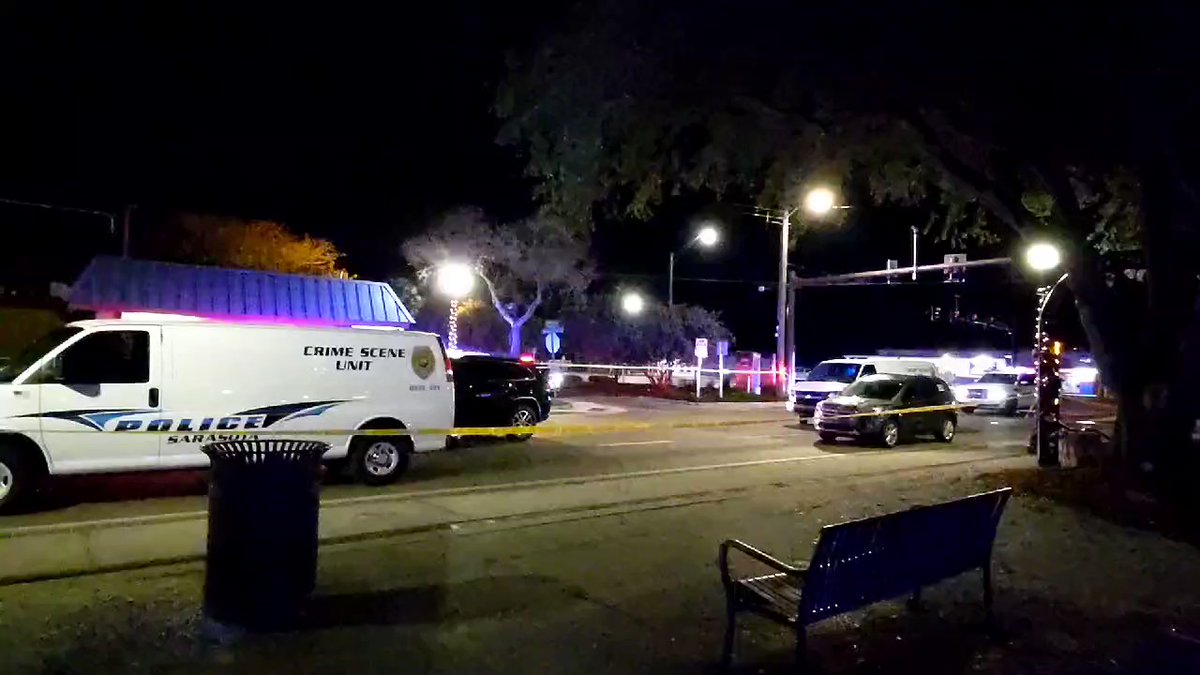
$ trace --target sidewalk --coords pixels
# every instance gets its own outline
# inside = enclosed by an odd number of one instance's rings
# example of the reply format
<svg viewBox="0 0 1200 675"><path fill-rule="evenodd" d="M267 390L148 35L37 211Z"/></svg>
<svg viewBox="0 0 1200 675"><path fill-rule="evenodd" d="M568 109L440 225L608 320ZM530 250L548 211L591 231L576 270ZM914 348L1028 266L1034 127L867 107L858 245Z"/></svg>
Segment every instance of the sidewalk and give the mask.
<svg viewBox="0 0 1200 675"><path fill-rule="evenodd" d="M712 499L652 503L636 509L581 511L500 520L323 548L318 593L303 627L291 632L251 637L230 645L210 644L200 637L198 613L203 567L192 564L0 588L0 642L7 672L304 673L713 673L723 625L723 603L714 563L717 542L735 535L783 557L806 558L820 525L980 490L969 469L955 466L921 473L813 481L803 486L730 490ZM1195 672L1200 621L1200 558L1192 547L1113 525L1041 500L1016 498L1004 518L996 548L996 608L1004 631L998 640L982 632L978 576L968 575L927 590L926 611L913 615L897 602L825 621L811 633L811 653L826 672L1017 673L1128 673ZM790 637L776 626L748 618L738 638L739 673L790 673Z"/></svg>

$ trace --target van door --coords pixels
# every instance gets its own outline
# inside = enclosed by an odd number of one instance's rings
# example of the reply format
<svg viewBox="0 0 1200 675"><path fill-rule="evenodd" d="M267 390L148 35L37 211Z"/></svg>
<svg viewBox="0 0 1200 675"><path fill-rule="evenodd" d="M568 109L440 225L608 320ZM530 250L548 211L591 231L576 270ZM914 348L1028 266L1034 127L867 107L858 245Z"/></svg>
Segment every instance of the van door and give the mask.
<svg viewBox="0 0 1200 675"><path fill-rule="evenodd" d="M40 389L41 408L39 414L43 442L57 472L82 472L150 468L159 464L160 434L140 433L161 411L159 400L161 345L161 329L157 327L106 327L85 334L69 344L46 362L32 380Z"/></svg>

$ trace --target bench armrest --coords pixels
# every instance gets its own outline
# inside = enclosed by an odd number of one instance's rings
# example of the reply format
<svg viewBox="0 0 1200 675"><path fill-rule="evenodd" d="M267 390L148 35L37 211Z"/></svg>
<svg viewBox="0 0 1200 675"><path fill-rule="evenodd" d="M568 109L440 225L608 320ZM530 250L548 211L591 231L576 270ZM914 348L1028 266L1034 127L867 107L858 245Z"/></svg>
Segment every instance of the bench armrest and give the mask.
<svg viewBox="0 0 1200 675"><path fill-rule="evenodd" d="M776 570L800 578L804 576L806 569L802 567L786 563L739 540L724 540L720 545L718 562L720 570L722 582L727 589L731 589L733 585L733 580L730 574L728 559L731 548Z"/></svg>

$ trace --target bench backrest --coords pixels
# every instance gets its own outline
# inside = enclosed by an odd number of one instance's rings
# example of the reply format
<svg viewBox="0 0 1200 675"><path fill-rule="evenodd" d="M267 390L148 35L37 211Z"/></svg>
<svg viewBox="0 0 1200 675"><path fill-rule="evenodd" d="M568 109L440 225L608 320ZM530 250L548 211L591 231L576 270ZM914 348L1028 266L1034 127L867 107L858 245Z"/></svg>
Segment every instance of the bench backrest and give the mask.
<svg viewBox="0 0 1200 675"><path fill-rule="evenodd" d="M822 529L804 583L799 615L801 624L807 624L877 602L911 593L915 589L962 573L989 563L998 523L1011 492L1010 487L949 502L913 508L905 511L827 526Z"/></svg>

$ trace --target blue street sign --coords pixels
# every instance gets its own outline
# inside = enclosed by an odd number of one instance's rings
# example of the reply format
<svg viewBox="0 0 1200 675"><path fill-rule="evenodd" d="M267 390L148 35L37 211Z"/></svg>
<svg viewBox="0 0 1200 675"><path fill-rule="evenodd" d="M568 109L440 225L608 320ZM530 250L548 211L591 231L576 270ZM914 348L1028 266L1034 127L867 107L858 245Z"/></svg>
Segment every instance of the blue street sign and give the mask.
<svg viewBox="0 0 1200 675"><path fill-rule="evenodd" d="M545 335L545 345L548 351L552 355L557 355L561 348L561 337L560 333L554 332L547 332Z"/></svg>

